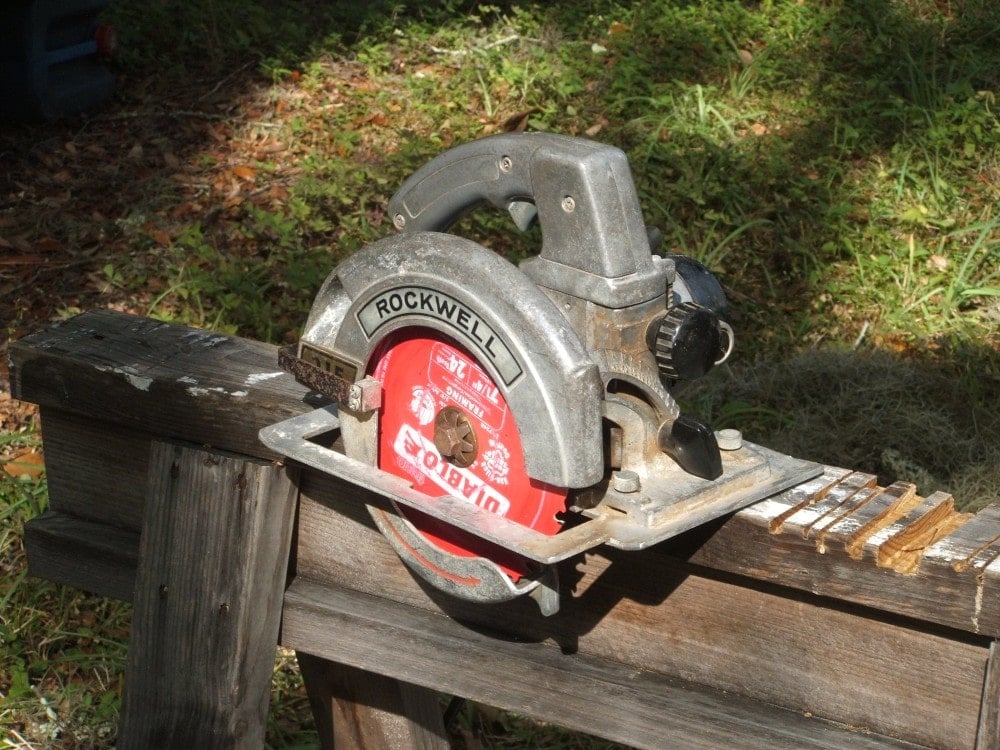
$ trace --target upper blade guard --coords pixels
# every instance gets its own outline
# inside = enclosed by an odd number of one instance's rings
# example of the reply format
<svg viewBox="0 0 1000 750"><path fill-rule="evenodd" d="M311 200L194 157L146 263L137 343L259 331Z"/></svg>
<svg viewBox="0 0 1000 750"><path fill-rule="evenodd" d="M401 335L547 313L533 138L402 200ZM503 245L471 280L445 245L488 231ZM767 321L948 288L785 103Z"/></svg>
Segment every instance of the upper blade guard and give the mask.
<svg viewBox="0 0 1000 750"><path fill-rule="evenodd" d="M401 330L423 329L437 332L469 351L495 384L517 418L527 476L544 484L566 488L590 486L601 479L604 469L601 407L603 385L598 368L573 330L551 300L515 266L472 241L449 234L423 232L389 237L370 245L343 262L327 280L316 299L302 341L326 351L346 368L362 373L372 371L372 359L381 341Z"/></svg>

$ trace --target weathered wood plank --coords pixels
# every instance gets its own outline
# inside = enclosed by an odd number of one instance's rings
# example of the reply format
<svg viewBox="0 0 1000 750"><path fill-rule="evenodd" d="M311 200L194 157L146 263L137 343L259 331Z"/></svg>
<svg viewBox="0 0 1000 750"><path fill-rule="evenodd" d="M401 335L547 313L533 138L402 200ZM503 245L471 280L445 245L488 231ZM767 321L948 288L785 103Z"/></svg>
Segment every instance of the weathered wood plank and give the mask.
<svg viewBox="0 0 1000 750"><path fill-rule="evenodd" d="M825 551L826 546L839 543L853 560L861 560L864 556L865 543L875 534L903 516L920 502L915 485L902 483L897 483L880 491L867 503L861 508L842 513L833 524L825 528L821 536L817 537L817 546L820 551Z"/></svg>
<svg viewBox="0 0 1000 750"><path fill-rule="evenodd" d="M900 740L849 731L795 711L789 711L687 682L581 653L567 654L550 643L520 643L499 639L432 612L397 604L382 597L325 587L299 577L286 594L283 636L286 645L307 644L318 656L449 692L637 747L659 750L665 747L706 750L737 746L742 750L867 750L920 747Z"/></svg>
<svg viewBox="0 0 1000 750"><path fill-rule="evenodd" d="M985 681L985 646L954 633L927 633L920 621L1000 636L1000 600L998 596L1000 517L984 512L969 522L939 499L923 501L896 520L892 503L883 508L873 478L831 468L819 483L810 482L740 512L713 531L703 529L643 553L597 552L561 571L570 595L560 616L544 621L526 600L495 608L457 603L414 582L372 527L351 492L321 490L327 479L310 476L316 490L302 508L323 520L300 545L299 564L311 575L431 611L444 610L464 622L532 640L553 641L585 660L650 666L660 679L684 679L804 710L820 704L825 715L934 746L970 748L982 726L973 695ZM277 371L274 347L106 312L89 314L11 345L15 396L44 404L46 438L69 471L54 470L54 507L84 518L94 532L110 523L138 528L142 503L132 487L96 476L94 486L80 487L87 463L128 448L128 473L141 478L148 473L141 455L149 439L174 436L266 457L255 436L259 426L305 410L304 389ZM119 553L124 567L135 555L134 534L111 535L89 546L55 524L37 528L48 549L41 563L77 585L100 577L100 560ZM824 601L680 566L668 556L689 557L698 566L822 594L840 601ZM848 610L848 601L915 618L909 623ZM99 561L79 572L67 569L78 554L92 554ZM110 433L108 447L87 445L76 455L73 442L96 440ZM78 546L60 558L54 547L60 535ZM826 555L815 549L820 533ZM195 596L195 611L208 606ZM113 586L121 592L127 576Z"/></svg>
<svg viewBox="0 0 1000 750"><path fill-rule="evenodd" d="M323 750L447 750L449 745L442 719L442 709L437 695L434 691L379 674L336 663L299 651L297 657L307 689Z"/></svg>
<svg viewBox="0 0 1000 750"><path fill-rule="evenodd" d="M990 647L989 658L984 686L980 719L977 735L976 750L997 750L1000 746L1000 642L994 641Z"/></svg>
<svg viewBox="0 0 1000 750"><path fill-rule="evenodd" d="M142 526L146 489L146 479L151 439L149 434L94 418L76 415L45 406L41 410L41 417L50 501L50 508L71 516L139 532Z"/></svg>
<svg viewBox="0 0 1000 750"><path fill-rule="evenodd" d="M955 512L950 496L935 495L909 508L910 500L894 506L898 499L871 486L868 476L856 474L845 477L844 486L824 487L821 499L814 503L802 502L801 491L782 493L737 513L695 549L688 551L690 561L717 570L728 571L983 635L1000 636L1000 593L1000 570L981 570L976 574L952 563L973 553L969 547L981 536L1000 533L1000 520L985 512L981 518ZM979 535L964 542L963 527L975 520ZM833 472L812 483L815 487L834 476Z"/></svg>
<svg viewBox="0 0 1000 750"><path fill-rule="evenodd" d="M16 396L42 403L51 412L63 410L114 425L109 444L114 445L114 431L129 425L152 436L181 438L256 455L267 455L255 438L259 426L310 408L303 402L304 389L277 372L275 347L109 312L86 313L58 327L14 342L11 347L13 382ZM970 631L1000 637L1000 580L994 566L963 576L933 551L947 549L952 539L961 539L961 528L940 540L931 535L927 551L903 562L914 567L911 575L903 576L872 564L878 552L872 540L884 541L920 519L909 515L872 535L862 546L863 559L856 562L843 553L820 555L812 538L802 541L801 534L814 535L833 519L829 515L860 491L874 491L874 477L858 474L844 481L845 469L830 469L821 483L810 482L738 513L711 536L699 530L685 539L661 545L702 565ZM74 481L71 471L55 481L52 499L93 520L125 519L116 522L130 527L137 522L139 505L127 486L117 488L106 473L93 486L107 488L103 501ZM980 514L982 527L995 528L1000 533L1000 519ZM63 442L69 449L79 432L71 432ZM62 426L48 430L57 444ZM692 540L697 539L701 548L692 553ZM946 513L945 526L956 518ZM73 471L84 468L78 460ZM943 528L935 522L930 531Z"/></svg>
<svg viewBox="0 0 1000 750"><path fill-rule="evenodd" d="M542 618L530 602L520 601L488 607L451 600L417 581L400 563L358 503L373 498L326 477L310 474L302 477L296 568L300 577L333 585L340 585L421 608L445 611L457 620L526 640L551 640L572 651L747 696L934 747L967 748L973 747L986 655L984 643L968 643L890 623L810 597L753 588L749 581L724 581L706 577L655 548L641 552L607 551L588 555L559 569L565 589L562 611L552 618Z"/></svg>
<svg viewBox="0 0 1000 750"><path fill-rule="evenodd" d="M847 505L860 506L859 497L868 498L876 486L876 477L858 472L849 473L840 480L829 484L832 475L839 473L838 470L828 471L822 477L823 490L812 496L807 493L804 501L799 492L791 495L783 493L781 497L772 500L777 509L788 508L770 517L769 529L776 533L798 533L805 538L811 535L816 528L830 522ZM764 514L764 508L759 511Z"/></svg>
<svg viewBox="0 0 1000 750"><path fill-rule="evenodd" d="M937 492L924 499L903 517L881 530L866 542L866 546L874 556L877 565L903 573L913 573L918 569L925 556L926 550L940 539L958 530L963 523L968 520L968 515L955 513L953 497L944 493Z"/></svg>
<svg viewBox="0 0 1000 750"><path fill-rule="evenodd" d="M138 429L142 432L264 458L275 458L256 438L260 427L304 410L302 400L307 390L277 366L277 349L265 344L108 311L88 312L10 344L12 395L18 399Z"/></svg>
<svg viewBox="0 0 1000 750"><path fill-rule="evenodd" d="M146 516L142 533L119 743L122 750L175 747L245 748L262 746L294 514L295 487L285 469L262 461L158 442L152 446Z"/></svg>
<svg viewBox="0 0 1000 750"><path fill-rule="evenodd" d="M865 475L834 467L825 467L823 474L799 485L792 487L775 500L765 499L754 505L761 509L761 514L770 519L770 530L775 533L781 532L785 521L797 513L813 506L821 501L826 499L831 490L840 491L848 485L854 483L857 487L866 486L874 486L877 477Z"/></svg>
<svg viewBox="0 0 1000 750"><path fill-rule="evenodd" d="M990 505L969 519L968 523L926 549L924 556L929 559L942 561L951 565L959 572L972 568L983 571L1000 553L1000 505Z"/></svg>
<svg viewBox="0 0 1000 750"><path fill-rule="evenodd" d="M139 533L77 518L55 511L49 511L25 524L24 543L29 561L29 574L58 582L100 595L131 602L133 595L138 554Z"/></svg>
<svg viewBox="0 0 1000 750"><path fill-rule="evenodd" d="M820 553L825 552L824 539L826 532L841 523L848 517L857 512L862 512L879 494L879 488L869 486L856 490L848 484L850 493L842 498L837 491L839 487L832 489L826 498L812 506L806 511L801 511L787 520L784 525L785 533L793 534L797 532L805 539L811 539Z"/></svg>

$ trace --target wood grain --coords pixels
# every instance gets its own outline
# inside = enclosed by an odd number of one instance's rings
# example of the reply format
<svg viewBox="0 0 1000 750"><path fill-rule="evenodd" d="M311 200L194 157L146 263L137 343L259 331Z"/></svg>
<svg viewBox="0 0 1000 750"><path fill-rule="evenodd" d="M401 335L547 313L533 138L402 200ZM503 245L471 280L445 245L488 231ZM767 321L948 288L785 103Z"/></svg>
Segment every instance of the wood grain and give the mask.
<svg viewBox="0 0 1000 750"><path fill-rule="evenodd" d="M308 391L277 366L277 348L252 341L108 311L88 312L12 343L10 349L12 394L15 398L133 428L164 437L265 458L277 458L257 440L257 431L264 425L306 410L302 400Z"/></svg>
<svg viewBox="0 0 1000 750"><path fill-rule="evenodd" d="M242 748L262 747L294 513L295 487L285 470L266 462L158 442L152 445L146 515L142 533L118 748L123 750L173 747Z"/></svg>
<svg viewBox="0 0 1000 750"><path fill-rule="evenodd" d="M975 750L995 750L1000 747L1000 642L994 641L990 647L989 658L983 692L982 707L978 729Z"/></svg>
<svg viewBox="0 0 1000 750"><path fill-rule="evenodd" d="M48 406L42 406L41 414L47 477L51 509L72 517L102 523L136 532L141 531L147 489L146 484L151 438L149 434L91 417L80 416Z"/></svg>
<svg viewBox="0 0 1000 750"><path fill-rule="evenodd" d="M284 639L299 649L419 685L448 690L593 732L596 695L623 706L597 733L629 743L633 731L645 747L663 747L664 709L690 713L670 718L668 730L694 747L732 746L733 737L748 738L745 747L900 747L879 737L846 744L841 730L825 745L829 724L803 718L806 712L925 747L985 750L996 733L996 667L982 635L1000 638L1000 508L993 506L974 516L956 513L950 496L916 497L905 484L881 489L872 476L829 467L823 476L762 501L730 517L637 554L600 549L562 566L563 610L556 618L542 618L527 599L491 607L454 601L414 580L374 529L362 504L374 498L311 471L305 472L294 564L299 577L286 599ZM198 644L266 641L259 628L280 609L277 571L287 528L274 519L291 508L291 491L261 485L230 498L233 461L246 467L243 475L263 477L280 470L262 462L225 455L225 449L270 458L255 436L261 426L310 409L307 391L277 371L275 348L104 311L87 315L11 344L13 395L41 403L53 511L27 525L25 539L33 572L90 590L128 598L136 575L138 636L129 656L160 681L131 679L127 706L149 703L167 686L165 720L182 739L184 721L217 725L231 737L246 730L227 721L260 711L253 699L234 710L220 682L264 673L254 654L195 653L191 632L209 633ZM162 446L150 465L150 444L181 437L217 448L219 470L185 459L179 476L170 475ZM411 650L443 646L420 622L480 654L482 661L451 663L442 652ZM206 687L187 697L205 710L180 700L180 671L198 675ZM385 606L385 618L357 611L348 588ZM524 684L497 681L494 674L519 676L526 663L539 671ZM258 623L236 601L268 601ZM575 700L561 684L569 664L570 681L588 700ZM689 715L714 725L699 741ZM537 706L525 697L534 690L547 698ZM277 505L245 506L250 495ZM262 518L273 532L245 525ZM255 578L257 569L272 571L267 583ZM170 659L162 656L166 642L176 644ZM658 697L645 700L637 684ZM485 638L477 647L461 638Z"/></svg>
<svg viewBox="0 0 1000 750"><path fill-rule="evenodd" d="M457 620L522 640L553 641L569 651L606 659L794 709L934 747L972 748L987 654L984 643L970 643L880 620L872 613L846 609L833 602L787 591L755 588L748 580L719 580L656 549L640 552L600 551L565 565L558 571L566 590L562 610L556 617L542 618L530 602L518 600L505 605L483 606L452 600L423 585L403 567L371 522L361 502L375 499L330 478L309 474L302 477L296 566L300 577L326 585L338 585L433 611L444 611ZM927 723L928 714L939 718Z"/></svg>
<svg viewBox="0 0 1000 750"><path fill-rule="evenodd" d="M102 441L107 440L108 452L120 449L125 471L142 483L141 432L152 438L179 438L251 455L269 456L255 436L261 426L309 409L307 391L276 370L276 347L106 311L84 314L53 328L11 343L13 395L40 403L53 415L70 413L106 424L97 443L87 444L86 431L70 429L61 439L66 424L54 425L45 437L61 455L53 464L53 502L82 517L137 529L141 500L136 499L135 485L122 485L91 463L102 460ZM820 481L807 483L738 513L710 534L702 529L660 546L664 550L709 567L984 635L1000 637L1000 571L982 563L1000 554L1000 514L989 508L978 515L975 526L987 547L965 551L969 570L955 570L953 552L962 537L961 514L946 514L941 525L932 518L923 523L935 532L921 537L897 566L911 571L909 575L878 567L879 545L895 534L905 533L931 510L922 501L913 512L864 538L852 536L850 553L837 541L825 555L816 550L815 535L850 508L860 512L877 490L874 477L831 467ZM81 452L74 459L74 443Z"/></svg>
<svg viewBox="0 0 1000 750"><path fill-rule="evenodd" d="M695 544L681 539L662 546L698 564L787 586L974 633L1000 637L1000 571L987 565L999 552L1000 516L991 506L976 515L956 513L950 496L937 494L929 498L907 497L904 487L889 492L874 485L874 477L829 468L824 476L743 510ZM810 490L820 499L809 500Z"/></svg>
<svg viewBox="0 0 1000 750"><path fill-rule="evenodd" d="M448 750L449 745L443 724L440 701L435 691L368 671L332 662L299 650L297 657L306 686L324 750Z"/></svg>
<svg viewBox="0 0 1000 750"><path fill-rule="evenodd" d="M401 605L384 598L341 589L330 589L299 577L286 594L284 638L288 644L308 644L317 656L389 675L402 681L425 685L640 748L702 750L737 747L743 750L868 750L916 747L896 739L856 732L808 716L627 665L581 653L567 654L551 643L528 643L494 637L436 613Z"/></svg>
<svg viewBox="0 0 1000 750"><path fill-rule="evenodd" d="M29 574L68 585L85 591L132 602L138 558L139 533L77 518L55 511L48 511L25 525L24 543L29 552Z"/></svg>

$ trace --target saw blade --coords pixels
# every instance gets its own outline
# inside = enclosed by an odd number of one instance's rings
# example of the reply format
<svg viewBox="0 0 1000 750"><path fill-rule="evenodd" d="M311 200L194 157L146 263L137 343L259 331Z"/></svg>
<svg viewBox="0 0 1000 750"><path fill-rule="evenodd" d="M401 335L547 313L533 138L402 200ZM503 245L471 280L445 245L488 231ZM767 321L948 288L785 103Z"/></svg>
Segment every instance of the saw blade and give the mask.
<svg viewBox="0 0 1000 750"><path fill-rule="evenodd" d="M537 482L526 475L522 443L515 417L498 385L467 350L439 333L423 329L404 329L383 342L374 356L370 374L382 383L383 403L379 418L378 466L383 470L411 481L415 488L431 496L446 493L545 534L554 534L562 528L558 514L565 512L567 491ZM524 558L411 509L398 509L431 545L454 555L488 557L516 581L530 571Z"/></svg>

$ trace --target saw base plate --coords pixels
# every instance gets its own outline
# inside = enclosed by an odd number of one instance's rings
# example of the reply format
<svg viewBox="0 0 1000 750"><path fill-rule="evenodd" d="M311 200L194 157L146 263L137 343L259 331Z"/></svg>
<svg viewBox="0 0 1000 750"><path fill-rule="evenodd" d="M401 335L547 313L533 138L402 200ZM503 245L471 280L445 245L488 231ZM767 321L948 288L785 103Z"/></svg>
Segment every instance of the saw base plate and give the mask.
<svg viewBox="0 0 1000 750"><path fill-rule="evenodd" d="M496 515L464 500L448 495L430 496L413 488L411 483L310 440L340 429L337 406L333 404L265 427L260 434L265 445L289 458L369 490L405 508L409 507L543 565L550 565L603 544L624 549L642 549L811 479L822 472L822 465L803 461L745 441L739 450L723 452L723 475L715 480L697 479L678 469L678 474L653 481L633 498L613 498L613 506L606 503L580 511L589 520L550 536ZM650 497L654 490L664 497Z"/></svg>

